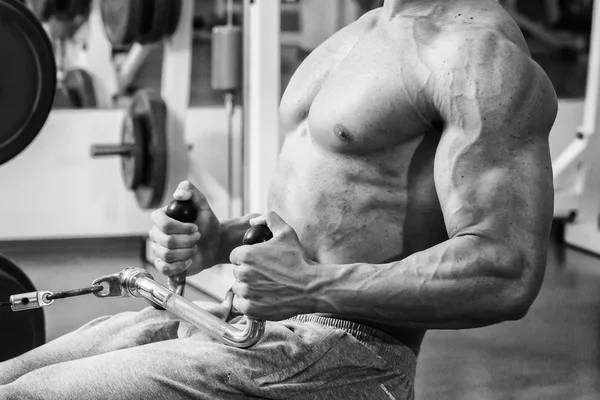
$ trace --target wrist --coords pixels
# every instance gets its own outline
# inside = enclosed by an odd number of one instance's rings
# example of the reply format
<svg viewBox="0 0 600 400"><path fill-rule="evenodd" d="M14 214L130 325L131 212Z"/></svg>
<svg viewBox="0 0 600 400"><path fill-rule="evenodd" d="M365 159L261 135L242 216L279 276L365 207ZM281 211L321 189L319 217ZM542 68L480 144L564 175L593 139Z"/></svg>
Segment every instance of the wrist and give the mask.
<svg viewBox="0 0 600 400"><path fill-rule="evenodd" d="M261 214L256 214L247 214L241 217L226 220L220 223L219 231L220 242L217 257L217 264L225 263L229 263L230 254L233 249L241 245L244 234L251 226L249 220L258 216Z"/></svg>
<svg viewBox="0 0 600 400"><path fill-rule="evenodd" d="M307 286L306 294L306 298L310 299L311 308L313 308L312 313L333 313L335 310L331 296L332 283L336 281L334 275L339 266L328 264L321 264L315 263L316 267L313 278Z"/></svg>

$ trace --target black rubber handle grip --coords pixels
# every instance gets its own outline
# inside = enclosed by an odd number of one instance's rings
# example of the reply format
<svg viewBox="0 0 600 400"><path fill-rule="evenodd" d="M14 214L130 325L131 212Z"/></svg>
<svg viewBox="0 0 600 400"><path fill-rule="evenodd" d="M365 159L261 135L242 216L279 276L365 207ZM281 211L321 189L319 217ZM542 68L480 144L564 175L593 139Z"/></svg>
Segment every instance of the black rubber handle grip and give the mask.
<svg viewBox="0 0 600 400"><path fill-rule="evenodd" d="M173 200L167 207L166 211L166 215L175 220L186 223L192 223L196 221L197 217L197 210L195 205L191 200L183 201Z"/></svg>
<svg viewBox="0 0 600 400"><path fill-rule="evenodd" d="M183 201L174 200L167 206L166 215L175 220L186 223L192 223L196 221L198 213L197 208L191 200ZM168 277L168 286L171 290L183 297L185 285L185 272Z"/></svg>
<svg viewBox="0 0 600 400"><path fill-rule="evenodd" d="M274 236L268 227L263 225L257 225L248 229L244 235L242 242L245 245L250 245L265 242L269 240Z"/></svg>

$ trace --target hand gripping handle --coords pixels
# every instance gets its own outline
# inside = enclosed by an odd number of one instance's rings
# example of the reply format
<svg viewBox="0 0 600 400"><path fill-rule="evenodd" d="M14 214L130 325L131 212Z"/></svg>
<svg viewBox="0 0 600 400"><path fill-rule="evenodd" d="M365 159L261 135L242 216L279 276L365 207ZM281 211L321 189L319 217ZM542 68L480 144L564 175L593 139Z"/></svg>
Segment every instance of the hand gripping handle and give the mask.
<svg viewBox="0 0 600 400"><path fill-rule="evenodd" d="M197 218L197 209L191 200L183 201L174 200L167 206L166 213L167 216L178 221L188 223L194 223ZM183 297L186 281L186 277L185 273L176 274L168 277L167 285L170 290Z"/></svg>
<svg viewBox="0 0 600 400"><path fill-rule="evenodd" d="M206 316L202 318L199 328L205 327L208 321L210 330L216 332L220 339L228 344L239 347L248 347L257 342L264 331L264 321L259 321L246 317L246 329L242 332L223 322L202 310L202 312L210 315L213 319ZM195 222L197 218L197 211L192 201L179 201L175 200L168 205L166 212L167 216L181 222ZM267 226L257 225L247 230L241 243L245 245L250 245L268 241L274 236ZM179 296L183 296L185 284L185 273L182 273L169 277L167 285L172 292ZM189 305L185 306L179 301L180 307L184 307L177 310L168 310L184 318L184 315L180 315L184 308L189 310ZM228 329L221 325L220 329L214 329L214 319L230 328ZM154 303L166 309L163 301L159 302L152 298L148 299ZM213 325L209 324L212 319ZM200 321L196 318L196 322Z"/></svg>
<svg viewBox="0 0 600 400"><path fill-rule="evenodd" d="M266 322L246 317L245 328L241 330L225 322L157 282L153 278L151 274L142 268L129 267L119 272L101 277L93 281L92 285L101 285L104 290L94 293L95 297L104 298L135 297L143 297L158 306L180 317L198 328L203 330L218 340L228 345L241 348L251 347L259 341L264 333ZM254 244L267 241L273 237L271 232L266 226L255 226L246 231L243 240L243 244Z"/></svg>

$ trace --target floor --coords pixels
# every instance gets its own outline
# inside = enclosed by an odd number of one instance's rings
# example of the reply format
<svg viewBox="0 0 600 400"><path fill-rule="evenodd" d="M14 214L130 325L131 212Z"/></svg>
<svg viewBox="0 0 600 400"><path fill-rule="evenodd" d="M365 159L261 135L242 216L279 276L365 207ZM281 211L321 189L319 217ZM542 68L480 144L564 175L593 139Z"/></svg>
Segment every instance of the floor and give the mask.
<svg viewBox="0 0 600 400"><path fill-rule="evenodd" d="M527 316L522 320L480 329L429 332L422 348L417 371L417 399L547 399L600 399L600 258L554 243L548 256L548 267L542 290ZM126 239L122 242L83 247L55 244L48 246L35 245L36 251L12 249L0 242L0 252L11 257L31 277L38 289L57 291L88 285L95 278L105 274L116 272L128 265L139 265L139 241ZM145 301L136 299L101 300L91 296L61 300L46 308L47 335L49 340L72 330L95 317L146 307ZM200 292L190 289L185 296L193 300L211 300ZM165 281L156 273L151 271L158 281Z"/></svg>

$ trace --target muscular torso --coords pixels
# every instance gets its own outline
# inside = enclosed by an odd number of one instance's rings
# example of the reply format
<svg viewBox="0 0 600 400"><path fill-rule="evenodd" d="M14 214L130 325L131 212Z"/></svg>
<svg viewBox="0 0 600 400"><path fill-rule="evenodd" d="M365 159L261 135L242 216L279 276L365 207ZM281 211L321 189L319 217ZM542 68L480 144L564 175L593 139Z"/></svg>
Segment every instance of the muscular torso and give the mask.
<svg viewBox="0 0 600 400"><path fill-rule="evenodd" d="M286 135L269 197L269 207L294 228L309 258L320 263L348 264L359 262L378 264L400 259L446 240L447 234L433 178L434 155L444 124L426 96L429 72L423 65L422 58L435 49L445 32L463 30L470 35L478 29L493 30L504 36L508 21L498 5L488 0L464 0L387 20L379 8L339 32L309 55L290 81L281 103L281 125ZM401 340L417 351L424 334L422 330L398 328L391 321L387 324L368 323Z"/></svg>

